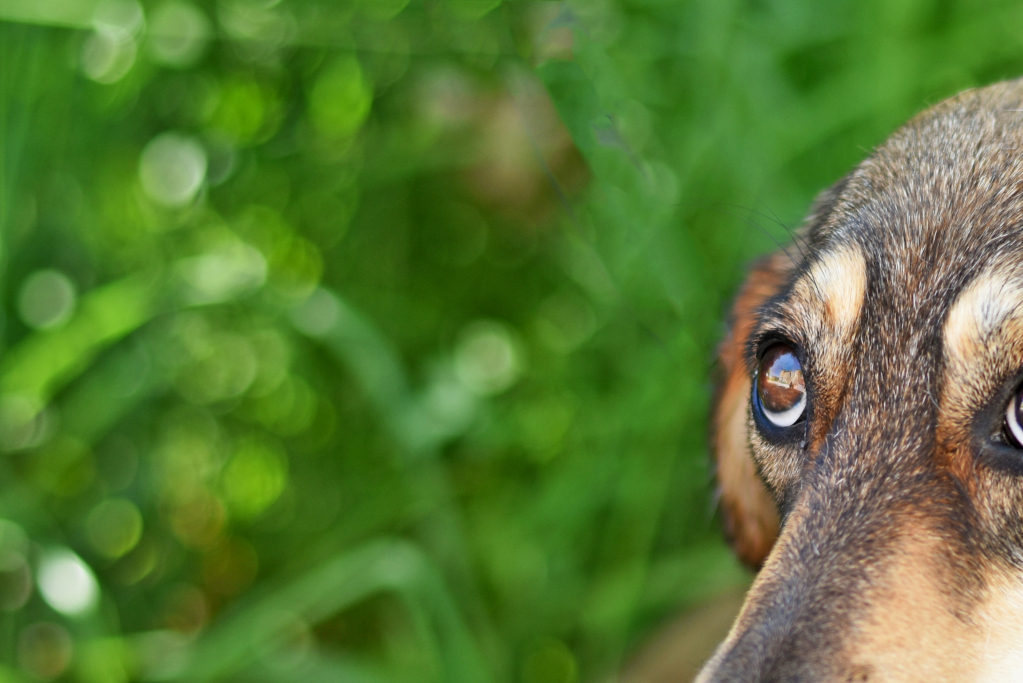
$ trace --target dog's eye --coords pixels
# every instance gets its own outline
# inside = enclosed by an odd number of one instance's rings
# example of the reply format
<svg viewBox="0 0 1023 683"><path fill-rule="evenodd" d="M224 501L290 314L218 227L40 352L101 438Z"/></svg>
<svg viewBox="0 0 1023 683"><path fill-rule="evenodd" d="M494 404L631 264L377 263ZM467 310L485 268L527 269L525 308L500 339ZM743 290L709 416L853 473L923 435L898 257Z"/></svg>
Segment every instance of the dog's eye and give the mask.
<svg viewBox="0 0 1023 683"><path fill-rule="evenodd" d="M1006 437L1011 444L1018 448L1023 448L1023 414L1023 387L1021 387L1013 396L1008 405L1006 413L1005 426Z"/></svg>
<svg viewBox="0 0 1023 683"><path fill-rule="evenodd" d="M804 413L806 405L806 389L801 364L794 351L790 346L779 343L768 348L761 359L756 379L756 393L761 411L772 424L779 427L788 427L798 422ZM1023 429L1019 435L1023 442Z"/></svg>

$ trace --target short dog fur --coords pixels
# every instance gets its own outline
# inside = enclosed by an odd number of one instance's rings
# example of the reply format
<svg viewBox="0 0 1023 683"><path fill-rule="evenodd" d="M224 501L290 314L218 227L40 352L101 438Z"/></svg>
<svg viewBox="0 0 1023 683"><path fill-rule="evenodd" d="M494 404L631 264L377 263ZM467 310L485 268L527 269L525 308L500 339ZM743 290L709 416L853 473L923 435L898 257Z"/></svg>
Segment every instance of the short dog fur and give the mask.
<svg viewBox="0 0 1023 683"><path fill-rule="evenodd" d="M760 571L730 632L696 682L852 682L1023 681L1023 452L1006 433L1007 405L1018 400L1023 374L1023 80L966 92L915 117L846 177L821 195L793 245L757 263L738 296L720 358L725 373L716 408L714 441L723 517L737 554ZM780 343L798 358L805 386L805 411L797 423L779 428L768 422L754 386L765 351Z"/></svg>

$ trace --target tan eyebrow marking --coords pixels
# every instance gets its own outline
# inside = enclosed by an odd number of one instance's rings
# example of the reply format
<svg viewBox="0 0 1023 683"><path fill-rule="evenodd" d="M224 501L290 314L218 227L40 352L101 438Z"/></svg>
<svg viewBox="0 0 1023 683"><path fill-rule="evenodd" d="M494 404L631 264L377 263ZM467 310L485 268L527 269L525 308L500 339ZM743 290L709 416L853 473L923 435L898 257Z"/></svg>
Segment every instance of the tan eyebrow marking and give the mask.
<svg viewBox="0 0 1023 683"><path fill-rule="evenodd" d="M977 359L979 354L991 343L993 338L1006 324L1023 318L1023 272L1018 268L995 267L981 274L962 292L951 309L945 323L943 333L949 359L954 364L965 363ZM998 340L994 338L993 343L997 344Z"/></svg>
<svg viewBox="0 0 1023 683"><path fill-rule="evenodd" d="M857 247L845 246L824 254L795 285L794 292L802 304L823 303L825 320L821 322L843 337L852 332L861 310L867 285L866 266L862 253Z"/></svg>
<svg viewBox="0 0 1023 683"><path fill-rule="evenodd" d="M974 412L997 388L997 383L1018 369L1023 360L1023 266L996 266L982 273L961 293L950 310L942 329L946 360L945 379L942 383L941 404L945 416L942 439L959 443L965 437L959 432L967 427Z"/></svg>

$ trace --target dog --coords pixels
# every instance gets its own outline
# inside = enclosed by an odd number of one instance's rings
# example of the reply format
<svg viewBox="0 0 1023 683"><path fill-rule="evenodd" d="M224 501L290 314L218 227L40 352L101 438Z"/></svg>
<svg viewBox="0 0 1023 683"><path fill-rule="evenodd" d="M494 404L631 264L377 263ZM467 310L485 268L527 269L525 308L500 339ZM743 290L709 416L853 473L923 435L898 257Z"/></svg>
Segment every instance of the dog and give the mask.
<svg viewBox="0 0 1023 683"><path fill-rule="evenodd" d="M724 374L715 407L713 440L723 521L738 557L759 570L731 631L696 679L697 683L1023 681L1023 79L968 91L915 116L855 169L820 196L792 244L756 263L736 299L719 358Z"/></svg>

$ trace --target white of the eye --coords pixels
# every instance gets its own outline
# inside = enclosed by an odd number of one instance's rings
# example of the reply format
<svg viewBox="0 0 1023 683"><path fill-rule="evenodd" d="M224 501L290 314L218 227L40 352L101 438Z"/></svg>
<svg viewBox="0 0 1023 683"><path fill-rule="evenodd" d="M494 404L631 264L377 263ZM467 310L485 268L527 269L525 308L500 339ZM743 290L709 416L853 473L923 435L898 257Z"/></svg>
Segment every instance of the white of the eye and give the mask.
<svg viewBox="0 0 1023 683"><path fill-rule="evenodd" d="M787 427L795 424L802 414L806 405L806 394L804 393L797 404L791 408L784 411L776 412L769 410L761 404L764 415L768 418L770 422L779 427Z"/></svg>
<svg viewBox="0 0 1023 683"><path fill-rule="evenodd" d="M1018 444L1023 444L1023 428L1019 423L1017 415L1016 406L1017 399L1015 395L1009 403L1006 413L1006 419L1010 432Z"/></svg>

